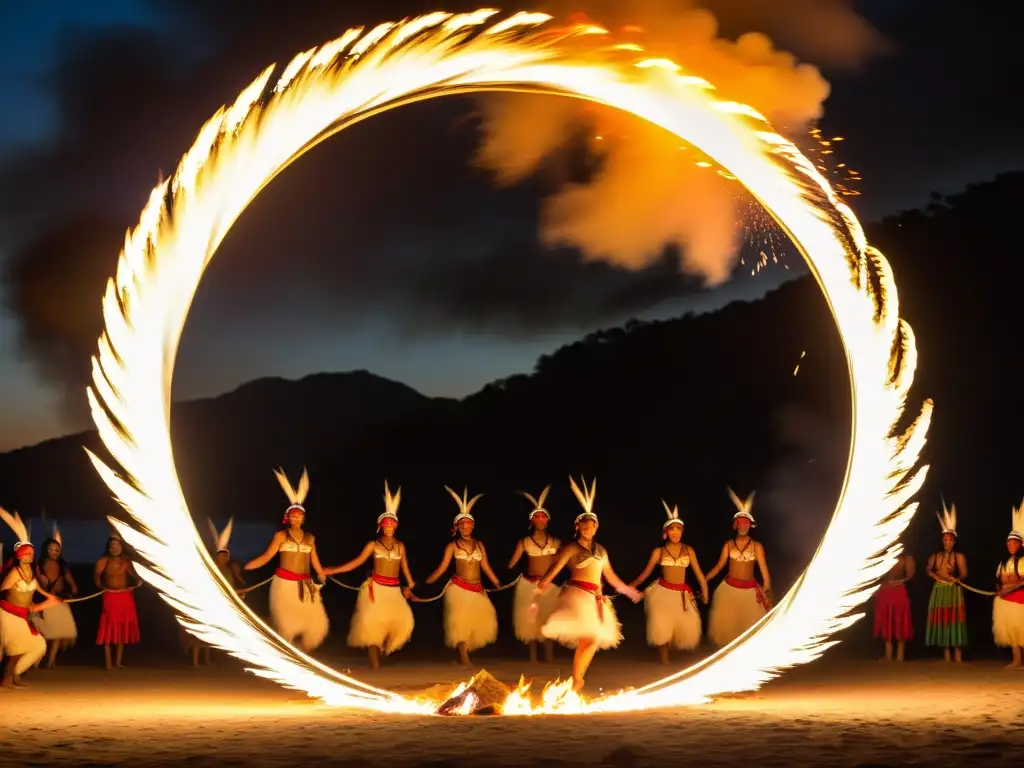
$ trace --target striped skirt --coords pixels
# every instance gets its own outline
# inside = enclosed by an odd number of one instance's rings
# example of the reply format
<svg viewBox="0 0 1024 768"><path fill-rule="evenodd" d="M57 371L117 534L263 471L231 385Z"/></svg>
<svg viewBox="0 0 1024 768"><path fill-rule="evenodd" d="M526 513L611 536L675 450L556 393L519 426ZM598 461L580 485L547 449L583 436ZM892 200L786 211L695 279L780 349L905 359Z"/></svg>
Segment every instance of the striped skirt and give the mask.
<svg viewBox="0 0 1024 768"><path fill-rule="evenodd" d="M933 587L929 601L925 640L927 647L960 648L967 645L966 615L963 591L960 585L936 582Z"/></svg>

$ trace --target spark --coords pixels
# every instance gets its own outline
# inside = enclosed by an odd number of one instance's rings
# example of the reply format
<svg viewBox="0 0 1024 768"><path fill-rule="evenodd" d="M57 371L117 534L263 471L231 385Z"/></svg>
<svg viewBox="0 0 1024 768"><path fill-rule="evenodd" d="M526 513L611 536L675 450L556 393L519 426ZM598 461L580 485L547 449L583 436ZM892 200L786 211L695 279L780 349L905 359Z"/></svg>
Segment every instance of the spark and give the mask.
<svg viewBox="0 0 1024 768"><path fill-rule="evenodd" d="M204 271L234 222L264 187L298 157L344 127L391 108L449 94L524 87L606 104L659 126L696 148L748 189L811 264L844 342L850 376L852 428L846 477L830 525L805 573L764 619L710 658L643 688L588 699L573 693L566 682L547 685L536 702L522 685L514 690L503 709L508 714L594 713L701 704L720 694L754 690L786 669L815 660L833 643L829 637L861 618L853 611L868 598L901 549L897 541L917 507L912 500L924 480L926 468L914 470L930 424L931 402L926 402L909 428L897 434L917 360L913 332L899 317L898 294L887 260L869 245L856 217L814 162L765 122L722 105L712 90L659 67L646 69L594 35L545 33L545 14L516 14L484 28L492 10L457 16L439 13L348 34L301 55L306 63L285 69L275 90L266 72L235 103L244 113L222 108L204 126L170 182L157 186L125 244L102 301L105 327L93 363L93 384L87 393L94 421L116 471L90 452L96 470L133 522L110 521L146 562L138 572L172 607L186 630L245 662L249 671L329 704L395 714L429 714L438 704L372 687L324 665L284 641L229 588L194 525L175 470L169 426L173 368L184 324Z"/></svg>

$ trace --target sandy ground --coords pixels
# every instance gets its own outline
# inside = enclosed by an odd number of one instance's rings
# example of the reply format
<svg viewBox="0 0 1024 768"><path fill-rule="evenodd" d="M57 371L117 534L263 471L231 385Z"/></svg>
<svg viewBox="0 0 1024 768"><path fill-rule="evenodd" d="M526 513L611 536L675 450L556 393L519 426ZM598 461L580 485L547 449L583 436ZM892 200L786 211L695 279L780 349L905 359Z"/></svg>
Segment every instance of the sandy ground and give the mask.
<svg viewBox="0 0 1024 768"><path fill-rule="evenodd" d="M340 766L538 766L700 766L851 765L1020 765L1019 729L1024 673L1005 672L997 662L971 662L957 667L929 660L900 664L820 662L792 671L753 694L698 707L623 715L465 718L410 717L392 718L328 708L245 673L228 659L211 669L170 666L130 668L113 672L81 667L35 671L27 680L33 687L18 692L0 691L0 710L5 726L0 734L0 764L6 767L37 765L202 765L209 766L326 764ZM353 669L360 678L386 688L420 688L467 679L455 664L398 663L375 674ZM644 684L659 676L660 668L648 662L620 659L598 657L587 684L611 689ZM510 683L523 671L542 679L544 667L530 668L519 660L489 662L487 671Z"/></svg>

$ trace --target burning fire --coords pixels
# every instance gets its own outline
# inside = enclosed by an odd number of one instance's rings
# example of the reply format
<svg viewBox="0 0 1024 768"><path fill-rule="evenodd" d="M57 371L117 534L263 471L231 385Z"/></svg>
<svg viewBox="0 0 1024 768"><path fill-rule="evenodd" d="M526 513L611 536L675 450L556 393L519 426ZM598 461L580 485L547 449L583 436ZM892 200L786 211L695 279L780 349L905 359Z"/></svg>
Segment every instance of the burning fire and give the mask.
<svg viewBox="0 0 1024 768"><path fill-rule="evenodd" d="M849 366L854 414L847 477L830 526L803 576L765 618L729 646L692 667L642 688L591 700L577 696L566 682L548 685L536 703L522 681L500 708L506 714L609 712L704 703L717 694L754 690L787 668L816 659L830 644L828 637L862 617L851 613L869 597L901 548L895 543L917 507L910 500L924 481L925 470L914 471L930 423L931 403L925 403L913 425L894 435L914 374L917 354L911 329L899 319L897 291L886 259L868 245L856 217L812 162L749 107L717 99L713 86L687 73L684 65L645 55L635 44L615 45L604 30L590 23L556 28L545 14L516 14L486 26L498 11L484 10L460 15L438 13L349 33L297 56L272 82L272 65L203 127L172 178L154 190L136 229L128 233L115 275L102 299L105 322L88 395L95 424L119 471L90 454L96 469L136 524L112 521L126 541L152 563L138 571L178 613L182 624L200 639L247 662L250 671L332 705L408 714L433 714L438 703L411 699L364 684L325 666L285 642L237 598L214 565L193 523L175 472L169 428L172 374L181 332L202 274L231 225L268 182L310 148L359 119L417 100L469 91L532 89L589 100L621 109L672 132L752 193L788 233L811 265L842 334Z"/></svg>

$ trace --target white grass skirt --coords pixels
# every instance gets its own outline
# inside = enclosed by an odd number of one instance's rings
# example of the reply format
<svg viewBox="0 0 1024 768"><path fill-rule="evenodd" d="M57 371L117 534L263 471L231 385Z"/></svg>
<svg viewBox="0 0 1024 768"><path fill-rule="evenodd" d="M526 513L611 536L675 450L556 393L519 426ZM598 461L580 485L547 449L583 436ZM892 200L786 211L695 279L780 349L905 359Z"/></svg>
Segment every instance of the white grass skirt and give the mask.
<svg viewBox="0 0 1024 768"><path fill-rule="evenodd" d="M674 591L654 582L645 590L644 603L646 618L646 634L648 644L655 647L667 645L676 650L692 650L700 644L702 633L702 625L700 613L689 591Z"/></svg>
<svg viewBox="0 0 1024 768"><path fill-rule="evenodd" d="M388 654L398 650L410 640L414 627L414 617L411 607L403 595L401 587L382 585L369 579L360 587L347 641L349 646L363 648L374 647L381 648L384 653ZM373 600L370 596L370 586L372 582Z"/></svg>
<svg viewBox="0 0 1024 768"><path fill-rule="evenodd" d="M524 643L542 641L546 639L540 630L553 611L557 603L559 592L558 588L550 587L538 596L536 594L536 583L529 581L525 576L521 576L515 588L513 608L513 623L516 638ZM536 600L536 608L533 607Z"/></svg>
<svg viewBox="0 0 1024 768"><path fill-rule="evenodd" d="M707 635L710 641L717 646L725 646L741 635L767 613L764 606L758 602L758 590L753 588L737 588L724 581L715 590L709 615Z"/></svg>
<svg viewBox="0 0 1024 768"><path fill-rule="evenodd" d="M269 587L269 608L271 624L275 631L290 643L296 644L306 651L310 651L321 645L329 632L329 621L318 589L312 589L313 599L303 601L300 594L301 582L286 579L275 575Z"/></svg>
<svg viewBox="0 0 1024 768"><path fill-rule="evenodd" d="M552 639L569 648L575 648L581 639L593 639L599 649L615 648L622 640L621 626L611 600L601 597L601 611L598 610L599 603L594 594L585 590L566 584L559 592L555 608L542 627L542 633L545 638Z"/></svg>
<svg viewBox="0 0 1024 768"><path fill-rule="evenodd" d="M61 603L30 615L33 623L46 640L76 640L78 632L71 607L65 603Z"/></svg>
<svg viewBox="0 0 1024 768"><path fill-rule="evenodd" d="M493 643L498 639L498 620L496 610L485 592L478 592L464 589L451 582L447 587L444 594L444 606L445 640L448 647L454 648L464 643L467 651L473 651Z"/></svg>
<svg viewBox="0 0 1024 768"><path fill-rule="evenodd" d="M1016 602L996 597L993 604L993 635L995 644L1000 647L1024 647L1024 603Z"/></svg>
<svg viewBox="0 0 1024 768"><path fill-rule="evenodd" d="M14 675L20 675L40 661L46 652L46 641L41 634L33 634L28 620L0 609L0 657L20 657L14 669Z"/></svg>

